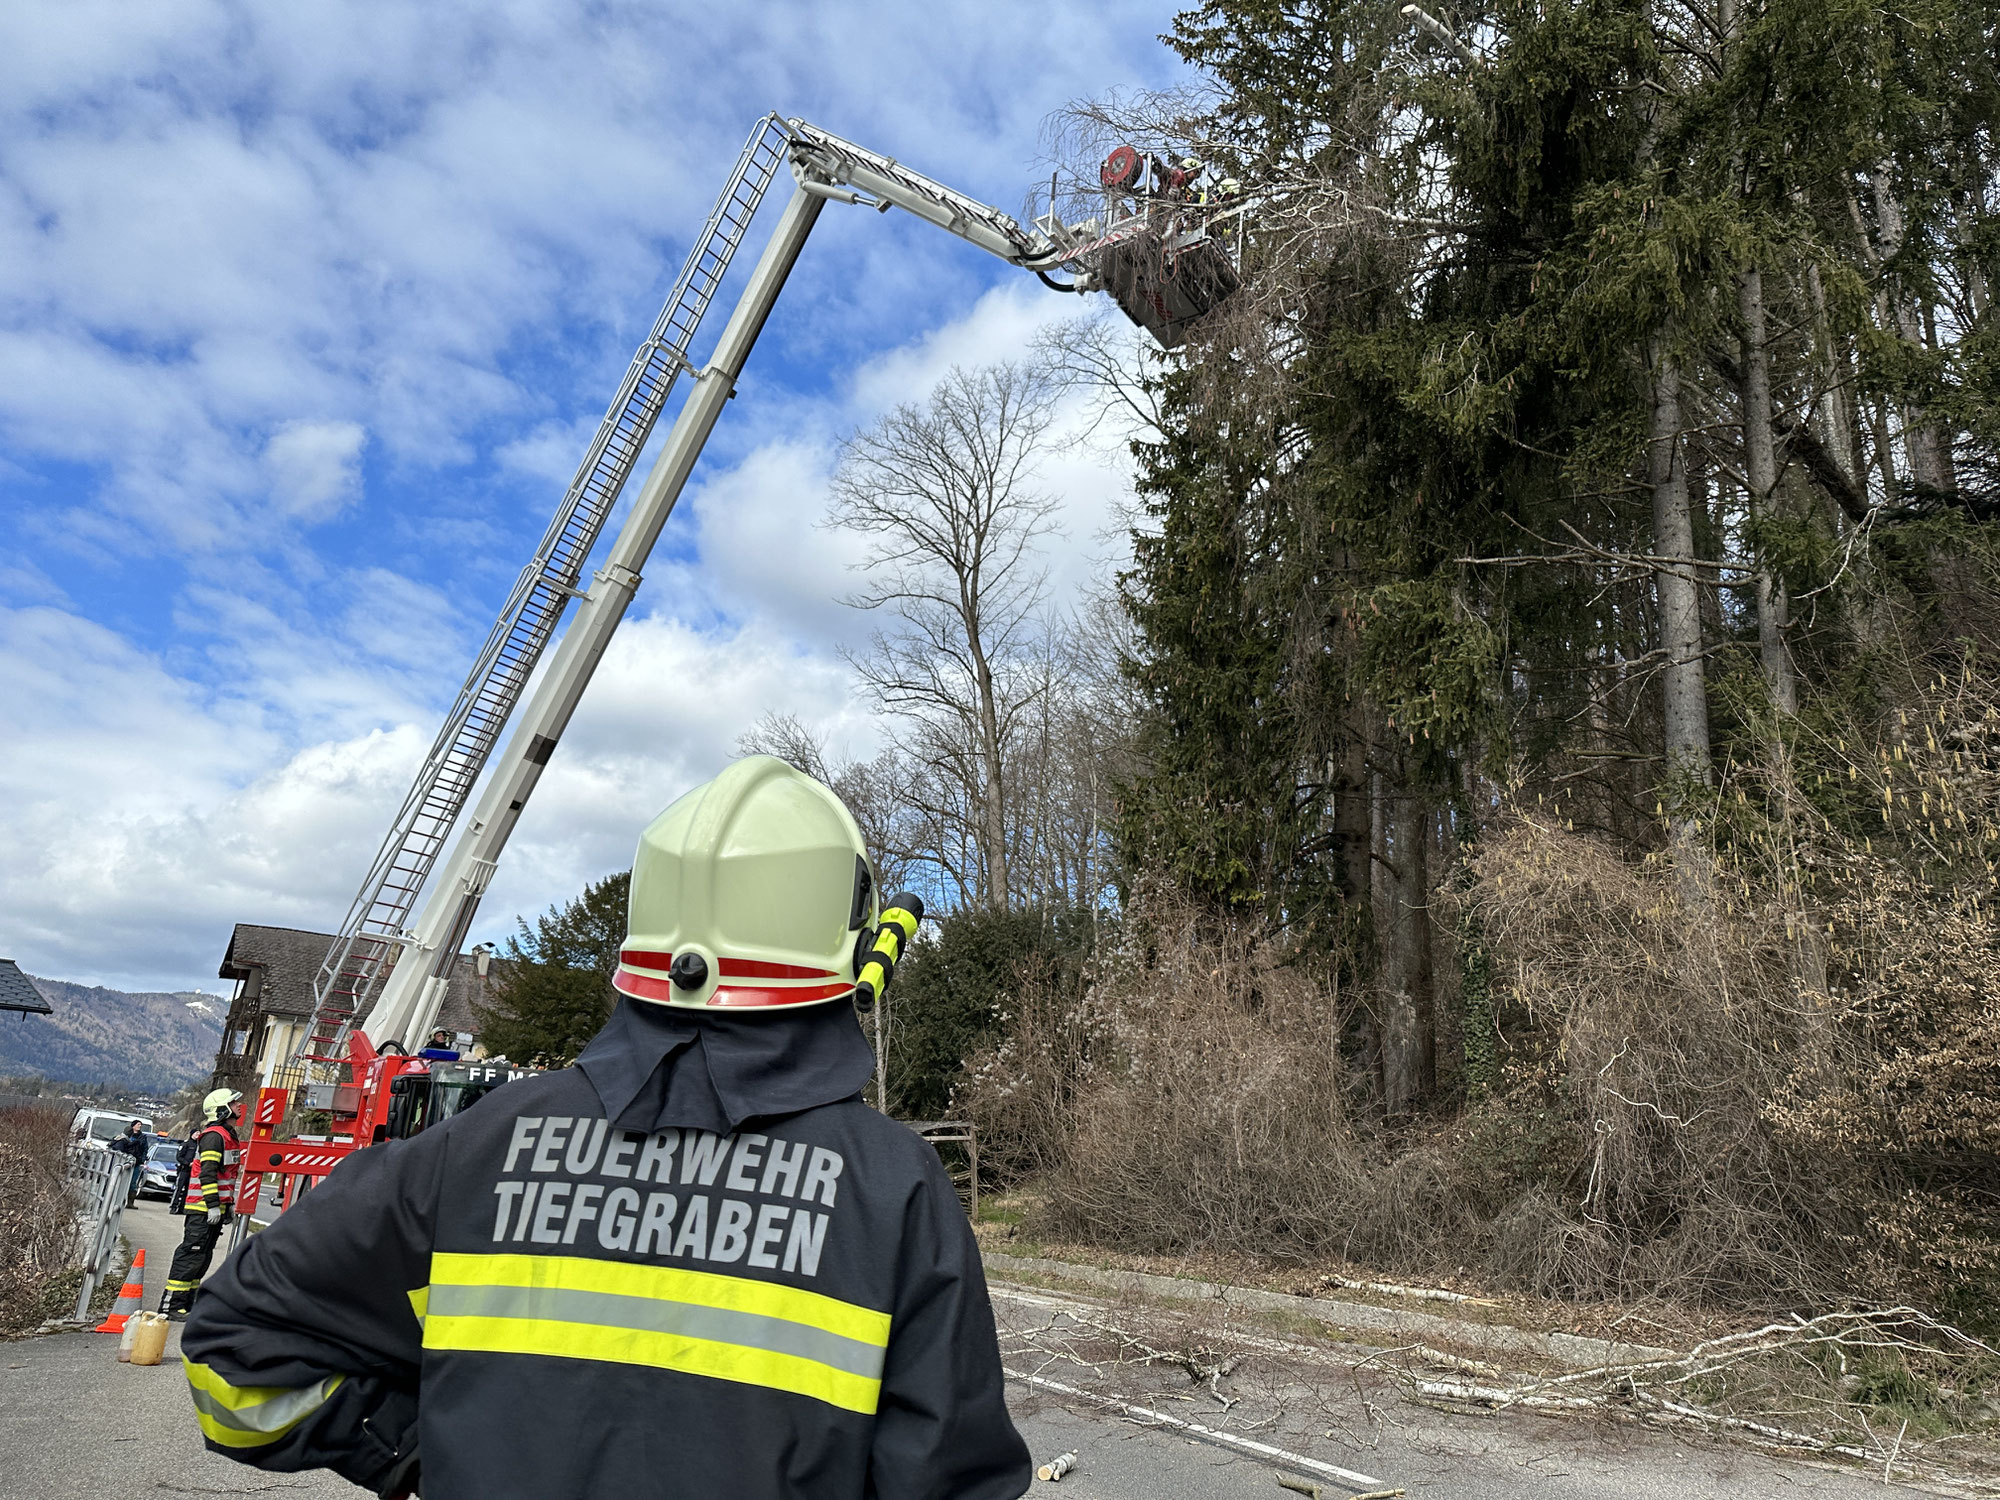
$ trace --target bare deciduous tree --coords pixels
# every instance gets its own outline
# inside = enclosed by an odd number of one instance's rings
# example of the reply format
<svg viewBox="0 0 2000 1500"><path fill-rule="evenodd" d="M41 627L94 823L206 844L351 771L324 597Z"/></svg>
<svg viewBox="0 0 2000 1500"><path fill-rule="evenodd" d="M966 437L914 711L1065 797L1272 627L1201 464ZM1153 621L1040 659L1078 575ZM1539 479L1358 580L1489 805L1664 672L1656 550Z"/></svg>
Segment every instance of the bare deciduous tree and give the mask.
<svg viewBox="0 0 2000 1500"><path fill-rule="evenodd" d="M864 587L848 601L859 608L888 611L898 625L875 634L872 654L849 658L868 688L907 726L902 748L930 773L932 814L962 827L974 861L955 875L965 897L1003 910L1009 903L1007 760L1011 737L1039 691L1032 665L1036 616L1044 600L1045 572L1035 543L1055 530L1055 500L1033 486L1033 468L1054 412L1049 384L1024 366L952 371L923 403L900 406L847 441L834 480L828 524L873 538Z"/></svg>

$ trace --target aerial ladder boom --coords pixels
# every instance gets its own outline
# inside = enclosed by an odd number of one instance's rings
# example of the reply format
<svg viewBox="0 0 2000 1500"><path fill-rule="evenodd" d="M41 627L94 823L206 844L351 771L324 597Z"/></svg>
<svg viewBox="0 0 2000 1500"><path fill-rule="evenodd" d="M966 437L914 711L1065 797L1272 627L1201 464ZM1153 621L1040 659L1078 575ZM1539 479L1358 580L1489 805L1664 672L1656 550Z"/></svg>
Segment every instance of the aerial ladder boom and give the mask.
<svg viewBox="0 0 2000 1500"><path fill-rule="evenodd" d="M791 135L774 116L758 121L646 341L641 345L534 555L519 576L415 778L315 978L312 1016L299 1037L293 1060L328 1080L347 1062L347 1036L413 938L404 924L571 600L583 598L582 570L683 369L691 370L692 342L772 177L787 158Z"/></svg>
<svg viewBox="0 0 2000 1500"><path fill-rule="evenodd" d="M708 242L698 241L679 285L716 283L716 225L733 227L732 251L770 180L773 151L788 159L797 184L710 357L688 396L603 565L586 592L569 583L563 593L582 602L554 652L411 932L399 927L424 876L406 877L401 911L369 910L367 886L320 975L316 1013L299 1051L307 1062L337 1063L374 979L382 982L360 1025L374 1045L419 1044L438 1016L451 972L503 849L640 583L643 569L825 201L901 208L1005 260L1039 274L1075 261L1080 240L1052 213L1032 227L886 157L807 124L767 117L756 129L710 221ZM376 868L402 869L395 856L396 831ZM480 767L455 772L467 792ZM366 956L368 973L354 979L357 952ZM691 325L679 339L678 356L684 364ZM391 965L382 960L392 946L402 949ZM443 835L432 825L425 836L441 844Z"/></svg>

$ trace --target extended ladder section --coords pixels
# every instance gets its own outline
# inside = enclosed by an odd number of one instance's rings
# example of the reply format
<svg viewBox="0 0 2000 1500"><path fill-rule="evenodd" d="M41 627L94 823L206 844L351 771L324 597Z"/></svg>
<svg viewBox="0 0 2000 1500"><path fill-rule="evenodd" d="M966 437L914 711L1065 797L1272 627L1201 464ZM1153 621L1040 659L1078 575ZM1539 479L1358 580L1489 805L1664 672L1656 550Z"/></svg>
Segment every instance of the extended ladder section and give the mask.
<svg viewBox="0 0 2000 1500"><path fill-rule="evenodd" d="M639 349L531 561L518 577L316 976L312 1020L301 1037L294 1059L313 1065L343 1062L348 1031L408 939L405 923L570 600L579 596L582 570L683 369L691 368L690 351L694 337L790 144L790 133L776 116L766 116L752 132L648 339Z"/></svg>

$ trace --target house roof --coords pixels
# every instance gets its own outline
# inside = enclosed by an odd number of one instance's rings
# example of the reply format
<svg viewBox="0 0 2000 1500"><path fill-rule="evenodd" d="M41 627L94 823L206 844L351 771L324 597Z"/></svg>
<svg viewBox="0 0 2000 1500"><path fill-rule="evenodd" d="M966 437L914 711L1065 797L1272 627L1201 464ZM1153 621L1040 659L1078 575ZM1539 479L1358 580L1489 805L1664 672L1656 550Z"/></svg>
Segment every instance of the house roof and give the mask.
<svg viewBox="0 0 2000 1500"><path fill-rule="evenodd" d="M261 968L263 978L257 1007L265 1013L284 1016L306 1016L312 1012L313 981L334 939L333 935L283 927L236 924L217 974L224 979L245 980Z"/></svg>
<svg viewBox="0 0 2000 1500"><path fill-rule="evenodd" d="M0 1010L18 1011L24 1014L53 1014L53 1008L27 975L22 972L13 960L0 958Z"/></svg>
<svg viewBox="0 0 2000 1500"><path fill-rule="evenodd" d="M301 1018L312 1014L314 981L335 938L332 934L252 924L236 924L218 972L225 979L247 979L257 968L262 970L262 984L254 1008L268 1015ZM461 954L452 971L436 1025L452 1031L478 1032L474 1007L501 979L506 964L496 959L484 981L478 976L473 955Z"/></svg>

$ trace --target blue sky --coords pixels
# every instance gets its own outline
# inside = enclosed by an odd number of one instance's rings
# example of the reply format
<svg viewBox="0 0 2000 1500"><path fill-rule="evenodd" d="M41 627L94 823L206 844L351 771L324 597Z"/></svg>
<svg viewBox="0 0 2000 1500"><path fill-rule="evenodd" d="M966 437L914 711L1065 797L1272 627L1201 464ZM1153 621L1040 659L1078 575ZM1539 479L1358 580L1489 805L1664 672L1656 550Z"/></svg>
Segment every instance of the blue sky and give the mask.
<svg viewBox="0 0 2000 1500"><path fill-rule="evenodd" d="M754 119L773 108L854 138L1013 211L1046 171L1042 122L1071 99L1182 81L1158 37L1171 5L478 3L43 0L0 8L0 893L0 952L40 975L130 988L211 988L231 922L334 925L507 586L528 555ZM650 568L637 604L515 838L476 937L622 866L645 821L730 756L736 737L768 709L794 712L862 753L880 729L857 704L838 648L868 627L841 604L853 547L816 527L840 436L961 364L1019 356L1039 325L1078 311L1025 276L912 219L829 206ZM1052 458L1041 479L1066 499L1067 535L1049 559L1059 601L1115 565L1122 464L1113 447Z"/></svg>

